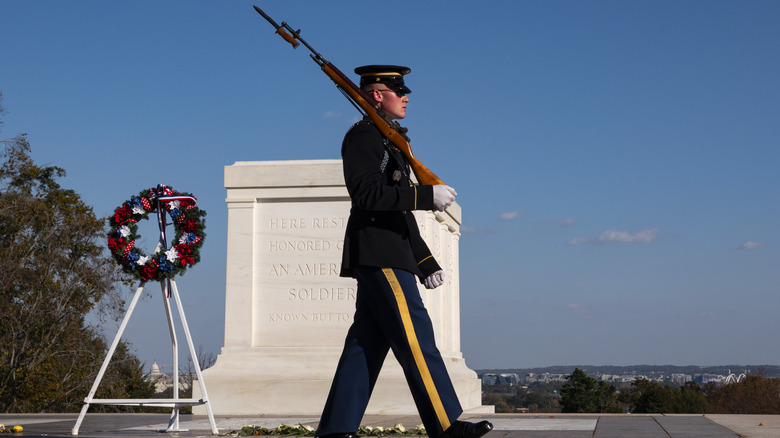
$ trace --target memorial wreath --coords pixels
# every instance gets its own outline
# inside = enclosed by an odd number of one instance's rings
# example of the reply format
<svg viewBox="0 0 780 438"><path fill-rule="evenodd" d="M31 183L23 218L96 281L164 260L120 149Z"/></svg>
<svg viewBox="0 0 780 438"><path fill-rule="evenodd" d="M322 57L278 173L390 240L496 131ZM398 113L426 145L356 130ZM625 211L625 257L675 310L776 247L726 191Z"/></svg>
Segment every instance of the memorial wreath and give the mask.
<svg viewBox="0 0 780 438"><path fill-rule="evenodd" d="M198 208L196 200L191 194L175 192L172 188L162 185L144 190L115 209L113 215L108 218L110 228L107 240L108 246L114 258L124 271L133 275L143 281L157 281L183 274L187 267L194 265L200 260L200 248L205 237L204 217L206 213ZM156 213L160 215L168 214L171 218L176 233L169 249L159 243L152 256L147 256L136 244L138 229L137 222L148 218L149 213ZM164 224L165 216L157 218Z"/></svg>

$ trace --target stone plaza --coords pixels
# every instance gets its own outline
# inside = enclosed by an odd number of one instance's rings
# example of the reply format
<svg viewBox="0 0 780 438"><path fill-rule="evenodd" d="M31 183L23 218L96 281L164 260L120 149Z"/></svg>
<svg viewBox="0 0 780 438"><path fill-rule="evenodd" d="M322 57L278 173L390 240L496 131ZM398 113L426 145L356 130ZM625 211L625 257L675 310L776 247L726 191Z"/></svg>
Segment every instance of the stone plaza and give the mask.
<svg viewBox="0 0 780 438"><path fill-rule="evenodd" d="M468 418L488 419L494 423L495 429L487 434L484 438L776 438L780 436L780 415L732 415L592 414L482 414ZM168 414L96 414L87 414L78 436L90 438L147 437L159 436L168 424ZM19 424L25 429L22 433L9 436L68 437L78 414L0 414L0 422L6 425ZM253 416L217 416L216 421L220 435L231 435L246 425L263 426L273 428L283 424L317 426L318 416L277 416L257 414ZM179 432L170 432L169 436L184 437L212 437L208 419L204 416L183 415L181 419ZM363 425L391 427L398 423L408 426L416 426L420 421L418 416L388 415L366 415Z"/></svg>

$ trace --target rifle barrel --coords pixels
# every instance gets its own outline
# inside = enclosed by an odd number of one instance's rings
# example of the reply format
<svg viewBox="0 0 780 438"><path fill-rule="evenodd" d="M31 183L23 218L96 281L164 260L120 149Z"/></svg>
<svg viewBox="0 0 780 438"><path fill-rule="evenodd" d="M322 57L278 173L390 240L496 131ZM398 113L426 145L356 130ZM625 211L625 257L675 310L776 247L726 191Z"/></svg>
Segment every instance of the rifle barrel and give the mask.
<svg viewBox="0 0 780 438"><path fill-rule="evenodd" d="M279 29L281 26L278 25L274 20L258 7L254 5L253 4L254 9L270 23L275 29Z"/></svg>
<svg viewBox="0 0 780 438"><path fill-rule="evenodd" d="M253 5L254 9L270 23L276 29L276 33L278 34L295 48L299 45L299 43L294 36L287 33L284 28L285 24L283 21L282 25L277 24L274 20L258 7L255 5Z"/></svg>

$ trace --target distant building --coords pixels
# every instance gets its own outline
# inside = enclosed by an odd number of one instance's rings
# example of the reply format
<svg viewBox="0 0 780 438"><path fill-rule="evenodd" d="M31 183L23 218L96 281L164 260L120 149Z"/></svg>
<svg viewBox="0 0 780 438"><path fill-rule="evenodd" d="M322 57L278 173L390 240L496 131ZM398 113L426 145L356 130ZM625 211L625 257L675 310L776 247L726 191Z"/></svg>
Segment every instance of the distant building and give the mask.
<svg viewBox="0 0 780 438"><path fill-rule="evenodd" d="M159 394L164 392L173 387L173 376L165 373L155 361L151 367L150 373L146 375L146 380L155 384L155 393ZM190 374L179 374L179 391L182 392L189 390L191 388L194 376Z"/></svg>
<svg viewBox="0 0 780 438"><path fill-rule="evenodd" d="M686 382L694 381L691 375L687 374L671 374L671 379L670 379L674 384L683 386Z"/></svg>
<svg viewBox="0 0 780 438"><path fill-rule="evenodd" d="M721 381L722 378L723 377L715 374L703 374L696 376L695 381L701 385L703 385L707 383L713 382L717 383Z"/></svg>
<svg viewBox="0 0 780 438"><path fill-rule="evenodd" d="M509 373L505 374L500 374L498 379L501 384L506 384L511 386L515 386L520 384L520 379L518 375L514 373Z"/></svg>
<svg viewBox="0 0 780 438"><path fill-rule="evenodd" d="M502 373L498 374L492 373L487 373L482 376L482 383L489 386L494 385L505 385L514 386L519 385L520 379L518 375L514 373Z"/></svg>

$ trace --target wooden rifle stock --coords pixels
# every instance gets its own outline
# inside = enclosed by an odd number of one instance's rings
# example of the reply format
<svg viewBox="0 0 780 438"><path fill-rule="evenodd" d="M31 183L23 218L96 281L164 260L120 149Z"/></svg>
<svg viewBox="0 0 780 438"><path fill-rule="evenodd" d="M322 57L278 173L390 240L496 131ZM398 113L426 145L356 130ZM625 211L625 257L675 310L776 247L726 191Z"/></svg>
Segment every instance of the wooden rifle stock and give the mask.
<svg viewBox="0 0 780 438"><path fill-rule="evenodd" d="M293 30L285 21L279 25L259 8L254 6L255 10L273 26L278 34L295 48L299 45L298 41L304 44L312 53L311 57L353 104L359 110L370 118L384 136L405 155L419 183L425 185L434 185L445 184L437 176L413 155L408 137L399 130L403 130L398 123L387 119L382 111L370 102L371 98L364 93L358 86L331 63L327 61L306 42L300 36L300 30ZM291 34L285 33L286 28Z"/></svg>

